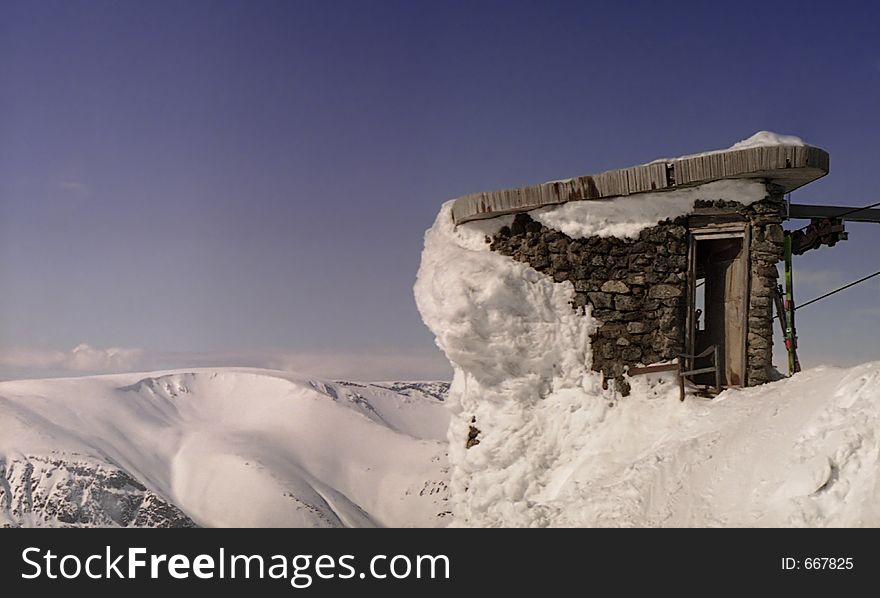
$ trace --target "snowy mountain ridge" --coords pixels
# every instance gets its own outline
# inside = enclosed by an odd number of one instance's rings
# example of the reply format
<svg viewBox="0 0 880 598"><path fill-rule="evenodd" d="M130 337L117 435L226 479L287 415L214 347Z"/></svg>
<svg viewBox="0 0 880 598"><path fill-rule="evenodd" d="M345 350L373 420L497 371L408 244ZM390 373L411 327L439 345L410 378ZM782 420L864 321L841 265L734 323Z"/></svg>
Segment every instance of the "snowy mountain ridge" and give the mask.
<svg viewBox="0 0 880 598"><path fill-rule="evenodd" d="M447 522L445 435L449 419L441 398L446 383L363 383L333 382L266 370L223 368L0 383L0 526L116 526L131 527L248 526L437 526Z"/></svg>
<svg viewBox="0 0 880 598"><path fill-rule="evenodd" d="M442 526L449 525L540 526L880 526L880 365L880 361L852 368L819 367L762 387L728 390L712 401L691 395L681 404L671 373L634 377L628 398L570 390L535 401L528 420L518 417L497 434L483 422L479 444L465 450L461 425L452 426L449 443L445 440L448 417L445 403L433 397L447 384L335 382L262 370L216 369L0 383L0 527L88 526L133 527L252 526ZM466 473L449 470L446 451L464 453ZM497 453L502 442L518 443L519 454ZM455 477L471 483L457 496ZM527 500L507 501L506 495L525 492Z"/></svg>

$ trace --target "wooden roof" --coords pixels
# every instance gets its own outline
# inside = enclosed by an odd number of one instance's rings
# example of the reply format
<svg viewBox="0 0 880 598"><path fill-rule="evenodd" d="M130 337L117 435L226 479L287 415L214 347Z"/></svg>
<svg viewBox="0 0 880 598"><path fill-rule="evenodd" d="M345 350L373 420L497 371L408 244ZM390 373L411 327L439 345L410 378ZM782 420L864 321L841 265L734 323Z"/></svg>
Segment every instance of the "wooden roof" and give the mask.
<svg viewBox="0 0 880 598"><path fill-rule="evenodd" d="M650 163L596 174L520 188L465 195L455 200L452 211L455 224L501 215L532 210L544 206L580 200L599 200L621 196L691 187L723 179L758 179L781 186L786 193L828 174L829 168L829 153L814 146L772 145L735 150L726 150L700 155Z"/></svg>

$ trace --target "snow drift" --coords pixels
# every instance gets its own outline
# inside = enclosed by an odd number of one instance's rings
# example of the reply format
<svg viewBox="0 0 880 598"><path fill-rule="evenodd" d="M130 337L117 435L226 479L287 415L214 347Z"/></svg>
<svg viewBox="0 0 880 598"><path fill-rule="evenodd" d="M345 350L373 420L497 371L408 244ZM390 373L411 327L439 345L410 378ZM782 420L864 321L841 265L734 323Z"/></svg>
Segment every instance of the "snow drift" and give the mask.
<svg viewBox="0 0 880 598"><path fill-rule="evenodd" d="M337 383L265 370L217 369L0 383L0 526L92 525L97 526L433 526L446 524L445 435L448 418L441 399L444 384L373 384Z"/></svg>

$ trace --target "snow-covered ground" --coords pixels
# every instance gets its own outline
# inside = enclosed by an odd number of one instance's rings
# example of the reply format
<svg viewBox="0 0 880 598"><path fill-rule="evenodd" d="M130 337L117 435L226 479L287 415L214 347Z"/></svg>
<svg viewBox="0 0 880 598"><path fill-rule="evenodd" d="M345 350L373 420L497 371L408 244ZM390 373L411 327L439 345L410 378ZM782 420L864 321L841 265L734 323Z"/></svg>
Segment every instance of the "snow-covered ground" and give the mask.
<svg viewBox="0 0 880 598"><path fill-rule="evenodd" d="M633 394L621 400L596 389L559 391L520 415L509 404L498 417L516 416L501 430L482 424L481 443L465 451L462 433L452 434L453 451L467 455L466 470L455 473L460 483L451 505L446 502L449 473L445 459L447 410L435 397L445 393L444 383L334 383L257 370L212 370L0 383L0 526L100 525L437 526L449 524L473 526L877 526L880 518L880 362L849 369L819 367L764 387L727 391L713 401L692 396L680 404L674 380L666 374L633 378ZM498 453L503 435L522 451L517 456Z"/></svg>
<svg viewBox="0 0 880 598"><path fill-rule="evenodd" d="M633 378L633 395L622 400L606 402L599 396L585 397L577 410L590 412L590 417L574 413L567 417L583 422L581 427L552 426L542 434L552 444L566 442L578 448L547 463L547 474L533 478L541 482L534 501L542 517L536 520L525 514L517 523L592 526L880 526L880 361L850 369L816 367L785 380L755 388L726 391L712 401L691 396L682 404L677 399L678 388L671 374ZM476 519L486 523L482 512ZM566 441L557 433L570 435Z"/></svg>
<svg viewBox="0 0 880 598"><path fill-rule="evenodd" d="M447 524L445 436L449 417L441 399L446 387L443 383L373 383L331 382L273 371L227 368L0 383L0 526L105 525L181 526L436 526Z"/></svg>

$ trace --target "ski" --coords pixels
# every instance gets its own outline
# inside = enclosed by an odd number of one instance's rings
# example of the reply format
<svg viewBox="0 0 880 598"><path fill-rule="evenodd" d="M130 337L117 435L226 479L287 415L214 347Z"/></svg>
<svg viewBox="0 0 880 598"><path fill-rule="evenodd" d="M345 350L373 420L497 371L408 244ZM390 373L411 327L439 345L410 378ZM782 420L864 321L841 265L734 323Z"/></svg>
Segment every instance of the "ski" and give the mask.
<svg viewBox="0 0 880 598"><path fill-rule="evenodd" d="M783 305L785 317L785 344L788 356L788 367L790 376L801 370L797 353L797 338L795 326L795 308L793 296L792 240L791 233L786 232L784 239L784 260L785 294Z"/></svg>

